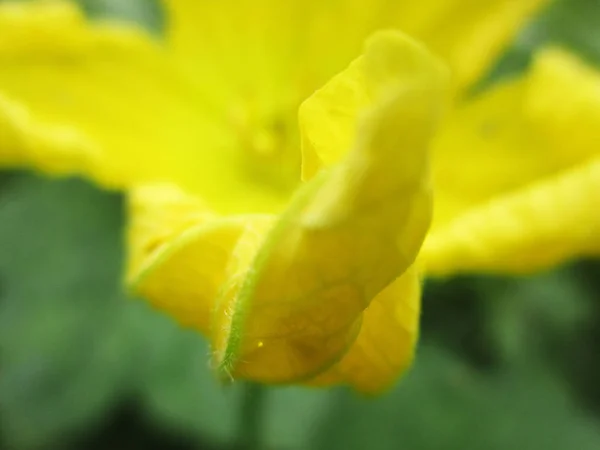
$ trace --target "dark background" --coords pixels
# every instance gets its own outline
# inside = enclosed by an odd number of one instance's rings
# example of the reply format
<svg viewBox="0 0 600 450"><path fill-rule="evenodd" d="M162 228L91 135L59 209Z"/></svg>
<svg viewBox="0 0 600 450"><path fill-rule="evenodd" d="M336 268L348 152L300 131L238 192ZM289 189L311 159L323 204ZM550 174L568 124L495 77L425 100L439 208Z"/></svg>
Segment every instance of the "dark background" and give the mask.
<svg viewBox="0 0 600 450"><path fill-rule="evenodd" d="M28 173L0 172L0 435L1 449L229 449L239 433L241 387L224 389L214 382L207 368L208 350L203 339L154 311L142 301L126 298L121 288L124 212L122 196L101 191L80 180L50 180ZM269 388L265 400L260 432L269 449L413 449L417 450L452 449L600 450L600 261L579 261L533 277L465 277L426 283L422 335L416 365L393 392L375 399L362 398L344 389L314 390L295 388ZM597 65L600 61L600 0L563 0L554 4L523 31L508 52L480 86L527 67L532 51L548 42L560 42ZM92 17L115 15L139 21L159 34L162 26L160 10L154 2L139 0L81 0Z"/></svg>

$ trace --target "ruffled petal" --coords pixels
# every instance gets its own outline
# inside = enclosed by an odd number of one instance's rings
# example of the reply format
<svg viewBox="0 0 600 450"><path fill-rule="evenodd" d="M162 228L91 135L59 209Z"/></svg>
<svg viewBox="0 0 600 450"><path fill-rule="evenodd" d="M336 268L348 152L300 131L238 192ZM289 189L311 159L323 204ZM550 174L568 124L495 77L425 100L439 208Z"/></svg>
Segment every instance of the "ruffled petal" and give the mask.
<svg viewBox="0 0 600 450"><path fill-rule="evenodd" d="M353 145L341 162L316 174L292 199L287 210L272 227L249 231L238 243L226 286L219 300L213 338L215 367L225 377L239 377L273 383L302 380L320 373L344 356L360 332L363 313L374 297L413 263L429 224L431 195L427 174L427 147L437 120L443 96L443 79L440 66L425 50L398 33L389 32L376 35L367 45L365 57L357 63L372 104L355 115L359 122ZM427 60L430 64L412 65L413 60ZM308 135L304 142L316 143L317 137ZM419 53L406 60L402 57L413 52ZM357 72L351 67L348 77Z"/></svg>
<svg viewBox="0 0 600 450"><path fill-rule="evenodd" d="M371 52L351 63L345 71L339 74L302 104L299 111L299 118L302 141L302 178L306 181L323 168L333 166L347 156L356 138L358 124L357 117L379 100L380 91L391 85L400 86L407 91L415 89L415 85L428 86L429 91L421 91L422 87L414 91L424 96L423 106L416 106L413 115L405 118L409 122L415 122L416 127L412 133L405 133L404 138L408 142L412 139L413 146L426 144L421 133L427 128L423 120L426 115L423 111L431 105L426 101L427 96L439 98L437 115L441 112L444 98L441 86L446 86L449 78L448 70L441 62L434 60L422 44L392 32L382 32L381 36L390 36L388 40L381 39L381 44L373 48ZM438 117L431 115L432 124Z"/></svg>
<svg viewBox="0 0 600 450"><path fill-rule="evenodd" d="M600 141L600 75L564 51L549 49L538 54L529 73L520 78L498 85L452 114L436 137L433 148L436 200L433 226L423 251L423 260L430 274L447 274L469 270L521 272L544 268L581 253L588 254L570 233L581 234L580 228L590 224L590 219L570 230L574 224L565 217L574 214L569 207L568 197L593 198L591 180L567 174L577 166L586 174L585 167L600 151L595 143ZM548 223L550 213L557 214L553 224ZM574 202L571 207L578 208L582 203ZM544 230L540 223L555 230Z"/></svg>

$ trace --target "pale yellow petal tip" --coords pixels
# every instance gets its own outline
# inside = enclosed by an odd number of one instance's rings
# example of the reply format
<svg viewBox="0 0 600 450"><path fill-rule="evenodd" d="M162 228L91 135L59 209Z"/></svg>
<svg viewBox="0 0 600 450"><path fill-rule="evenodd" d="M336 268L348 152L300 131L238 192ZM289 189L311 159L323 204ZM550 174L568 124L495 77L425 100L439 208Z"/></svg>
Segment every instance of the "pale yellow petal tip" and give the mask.
<svg viewBox="0 0 600 450"><path fill-rule="evenodd" d="M386 105L401 108L401 96L422 96L419 102L410 101L420 115L429 115L425 110L435 104L441 111L449 98L450 73L448 67L438 58L431 54L425 46L408 36L396 30L382 30L372 35L365 43L364 55L352 62L347 69L337 75L324 86L301 104L299 111L299 123L302 141L302 179L309 180L320 168L329 166L341 160L356 140L361 120L371 114L382 114L377 111Z"/></svg>
<svg viewBox="0 0 600 450"><path fill-rule="evenodd" d="M404 84L417 82L431 84L433 89L438 89L440 93L449 89L451 73L449 67L439 58L435 55L421 42L397 30L382 30L375 33L368 38L365 44L366 69L371 86L376 86L379 90L383 90L390 85L396 88Z"/></svg>

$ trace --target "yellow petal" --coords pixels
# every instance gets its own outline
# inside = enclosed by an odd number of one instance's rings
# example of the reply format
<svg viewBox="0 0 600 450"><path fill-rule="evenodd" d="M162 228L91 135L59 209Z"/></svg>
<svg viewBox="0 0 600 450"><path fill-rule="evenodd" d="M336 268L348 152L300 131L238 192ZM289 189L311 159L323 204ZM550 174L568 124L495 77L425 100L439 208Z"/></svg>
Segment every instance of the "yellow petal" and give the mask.
<svg viewBox="0 0 600 450"><path fill-rule="evenodd" d="M290 68L298 56L299 44L305 24L302 20L304 2L268 0L223 0L218 2L189 0L165 0L167 19L167 37L170 49L182 66L192 71L193 75L213 87L211 94L221 101L229 102L242 101L255 101L259 110L285 101L298 95L294 90L295 86L288 83L294 75Z"/></svg>
<svg viewBox="0 0 600 450"><path fill-rule="evenodd" d="M255 220L266 220L261 216L243 216L221 217L210 211L204 203L196 197L185 193L172 185L141 185L129 192L129 210L127 274L127 283L132 291L142 296L156 307L168 313L183 325L192 327L209 336L211 316L219 290L225 279L225 272L235 246L245 228Z"/></svg>
<svg viewBox="0 0 600 450"><path fill-rule="evenodd" d="M414 268L410 268L375 297L364 312L361 330L356 340L343 359L328 370L307 383L311 385L322 386L336 384L348 384L362 393L374 394L391 386L398 376L408 368L412 361L418 336L421 292L420 281Z"/></svg>
<svg viewBox="0 0 600 450"><path fill-rule="evenodd" d="M538 177L550 174L562 166L549 156L530 126L522 116L523 106L528 87L526 80L512 80L496 87L460 108L453 110L435 137L432 149L434 182L436 191L434 218L434 229L450 222L469 209L498 195L515 189Z"/></svg>
<svg viewBox="0 0 600 450"><path fill-rule="evenodd" d="M67 175L77 173L87 174L97 179L100 166L105 162L101 151L76 130L66 126L47 124L33 118L27 108L20 104L5 97L0 90L0 167L34 167L43 172L58 175Z"/></svg>
<svg viewBox="0 0 600 450"><path fill-rule="evenodd" d="M238 377L275 383L301 380L316 375L342 358L359 333L363 311L376 295L407 269L414 261L429 223L431 198L427 174L427 145L438 117L443 95L443 86L440 65L422 49L400 34L390 32L378 34L368 42L363 63L364 88L372 97L372 106L354 116L359 122L354 143L344 160L312 178L292 199L287 210L274 225L248 230L238 242L228 272L229 278L219 300L213 331L215 365L224 377ZM412 64L427 58L430 64ZM348 76L357 73L351 69Z"/></svg>
<svg viewBox="0 0 600 450"><path fill-rule="evenodd" d="M473 83L488 70L533 15L550 2L546 0L493 0L489 1L469 0L454 0L448 1L428 0L424 2L410 2L415 19L406 19L405 31L427 44L434 53L440 55L451 67L456 88L461 90Z"/></svg>
<svg viewBox="0 0 600 450"><path fill-rule="evenodd" d="M450 274L456 271L473 270L496 271L520 271L533 270L552 265L583 251L569 236L570 230L563 230L564 242L556 241L550 246L550 238L533 221L530 228L523 225L522 248L518 247L519 238L516 227L510 227L511 244L500 227L507 225L499 216L519 198L520 209L528 208L527 216L531 221L536 211L541 214L539 220L546 220L543 211L552 211L562 216L570 210L560 211L560 199L551 207L552 199L546 195L531 196L531 192L539 192L532 183L545 183L549 186L575 165L582 164L600 153L595 143L600 141L600 75L567 53L550 48L538 54L530 71L520 79L509 81L497 86L454 112L437 135L433 146L434 176L436 192L434 222L422 256L430 274ZM547 250L534 255L526 254L534 248L547 246ZM577 185L582 189L587 185L573 182L568 185L572 196ZM571 245L570 251L552 249ZM498 239L491 243L492 233L498 233ZM555 226L568 224L557 219ZM581 190L578 195L586 197L588 192ZM558 240L562 234L557 231L553 238ZM494 264L493 251L499 256ZM513 210L507 217L517 213Z"/></svg>
<svg viewBox="0 0 600 450"><path fill-rule="evenodd" d="M536 133L543 139L543 144L549 148L552 155L565 165L576 163L592 156L598 155L600 151L595 144L600 136L600 72L597 68L589 66L572 54L564 50L556 48L548 48L540 52L536 57L533 69L529 79L529 91L526 106L526 112Z"/></svg>
<svg viewBox="0 0 600 450"><path fill-rule="evenodd" d="M545 268L576 257L600 254L600 217L596 211L600 200L600 159L597 158L578 167L555 176L541 180L511 194L507 194L468 211L456 221L429 236L423 249L423 257L428 271L433 274L445 274L468 271L527 273Z"/></svg>
<svg viewBox="0 0 600 450"><path fill-rule="evenodd" d="M351 148L357 133L357 117L381 97L382 93L394 87L415 92L431 98L442 98L441 86L445 86L448 78L447 70L440 62L433 60L430 54L421 44L399 33L383 32L378 36L386 36L377 41L368 54L352 62L346 70L336 76L300 106L299 117L302 139L303 179L309 179L323 167L328 167L342 160ZM425 143L422 134L431 132L431 125L421 121L426 116L422 111L431 106L424 100L423 105L415 108L414 117L406 117L407 121L415 122L415 128L407 128L411 131L403 136L407 142L412 139L415 145ZM436 92L422 91L424 86L430 91L439 90Z"/></svg>
<svg viewBox="0 0 600 450"><path fill-rule="evenodd" d="M143 182L175 182L189 190L199 192L211 206L224 211L273 210L283 202L281 193L257 180L258 176L249 172L243 156L234 140L235 130L227 128L223 111L208 104L197 86L178 71L160 45L135 26L115 23L89 23L71 2L51 1L43 2L0 3L0 164L32 166L48 173L72 173L85 175L106 186L120 188Z"/></svg>
<svg viewBox="0 0 600 450"><path fill-rule="evenodd" d="M366 35L377 29L394 27L399 29L423 43L450 66L453 76L454 91L461 91L479 78L498 57L528 20L548 2L544 0L493 0L489 1L467 0L426 0L417 2L409 0L383 1L350 0L339 2L309 2L317 5L314 22L310 27L316 30L311 33L311 47L307 52L328 68L341 61L340 56L345 58L354 53ZM339 36L344 36L344 44L339 44Z"/></svg>
<svg viewBox="0 0 600 450"><path fill-rule="evenodd" d="M363 41L374 31L384 28L397 28L423 42L450 65L455 75L455 87L460 90L471 84L484 73L530 17L548 2L544 0L426 0L422 1L348 0L343 1L301 0L246 0L211 2L201 2L194 0L165 0L170 19L168 29L169 40L180 62L202 78L220 80L221 92L253 93L260 92L276 104L281 91L289 101L292 93L307 94L347 66L360 51ZM208 68L200 61L212 61ZM246 69L242 72L236 69L240 66Z"/></svg>

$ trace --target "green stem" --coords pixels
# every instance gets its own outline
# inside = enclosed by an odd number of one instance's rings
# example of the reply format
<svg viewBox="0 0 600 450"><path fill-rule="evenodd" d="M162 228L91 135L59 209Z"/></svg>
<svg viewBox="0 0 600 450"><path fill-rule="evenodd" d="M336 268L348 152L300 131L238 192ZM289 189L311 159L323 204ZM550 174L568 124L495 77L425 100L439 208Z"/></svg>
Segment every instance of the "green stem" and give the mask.
<svg viewBox="0 0 600 450"><path fill-rule="evenodd" d="M248 382L244 384L242 402L240 412L238 430L238 443L237 448L240 450L260 450L264 447L261 438L262 432L262 421L264 413L264 405L266 388L259 384Z"/></svg>

